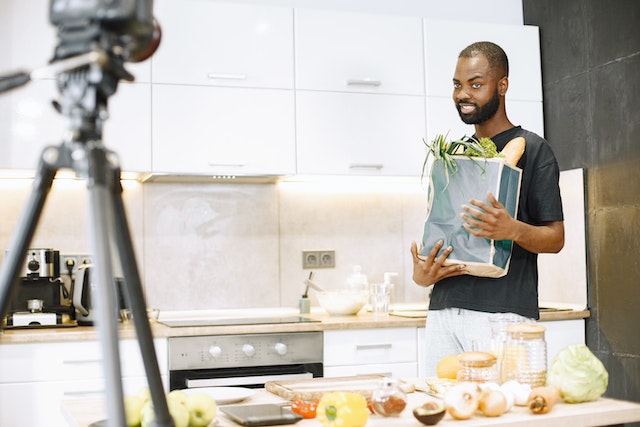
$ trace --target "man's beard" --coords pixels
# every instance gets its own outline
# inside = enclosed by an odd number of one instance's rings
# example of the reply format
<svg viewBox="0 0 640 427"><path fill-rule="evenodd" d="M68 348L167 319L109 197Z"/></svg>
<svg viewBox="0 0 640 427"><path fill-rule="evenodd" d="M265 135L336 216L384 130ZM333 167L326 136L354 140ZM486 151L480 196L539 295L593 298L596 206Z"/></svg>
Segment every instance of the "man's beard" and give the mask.
<svg viewBox="0 0 640 427"><path fill-rule="evenodd" d="M482 124L495 115L500 105L500 98L497 88L492 98L485 104L481 106L474 103L476 107L475 111L471 114L463 114L458 102L455 103L460 117L464 123L472 125ZM465 101L459 101L463 103Z"/></svg>

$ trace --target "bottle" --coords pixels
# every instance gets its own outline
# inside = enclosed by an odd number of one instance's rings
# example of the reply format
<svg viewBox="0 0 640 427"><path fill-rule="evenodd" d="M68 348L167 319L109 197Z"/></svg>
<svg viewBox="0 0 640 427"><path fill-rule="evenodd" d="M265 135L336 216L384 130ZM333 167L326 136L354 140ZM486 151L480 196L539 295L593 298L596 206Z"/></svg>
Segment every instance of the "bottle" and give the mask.
<svg viewBox="0 0 640 427"><path fill-rule="evenodd" d="M516 380L523 384L528 384L533 388L539 386L544 386L546 382L547 370L547 349L544 335L546 328L541 325L533 323L523 323L519 324L511 325L506 328L508 336L506 344L503 365L503 381Z"/></svg>
<svg viewBox="0 0 640 427"><path fill-rule="evenodd" d="M461 382L477 382L481 383L490 382L498 383L499 377L496 363L497 359L495 355L485 352L473 351L460 354L458 362L457 380Z"/></svg>
<svg viewBox="0 0 640 427"><path fill-rule="evenodd" d="M368 290L368 283L367 276L363 273L360 265L354 265L352 273L347 279L347 283L349 290L367 292Z"/></svg>
<svg viewBox="0 0 640 427"><path fill-rule="evenodd" d="M396 380L389 378L383 378L380 382L378 387L373 392L371 399L371 407L376 414L386 417L397 417L405 408L407 404L407 396L400 388Z"/></svg>
<svg viewBox="0 0 640 427"><path fill-rule="evenodd" d="M383 282L386 288L387 286L388 290L388 291L390 295L390 300L389 302L390 306L393 302L394 288L394 283L392 283L391 278L395 276L399 276L397 272L385 272L383 276L384 280Z"/></svg>

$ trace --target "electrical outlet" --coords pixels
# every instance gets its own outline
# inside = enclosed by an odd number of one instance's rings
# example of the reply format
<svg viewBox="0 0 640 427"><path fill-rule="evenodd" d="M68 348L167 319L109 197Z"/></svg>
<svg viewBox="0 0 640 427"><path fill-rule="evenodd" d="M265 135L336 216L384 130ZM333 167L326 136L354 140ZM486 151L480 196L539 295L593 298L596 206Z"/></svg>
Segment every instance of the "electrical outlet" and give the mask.
<svg viewBox="0 0 640 427"><path fill-rule="evenodd" d="M302 250L302 259L303 269L333 268L335 268L335 250Z"/></svg>

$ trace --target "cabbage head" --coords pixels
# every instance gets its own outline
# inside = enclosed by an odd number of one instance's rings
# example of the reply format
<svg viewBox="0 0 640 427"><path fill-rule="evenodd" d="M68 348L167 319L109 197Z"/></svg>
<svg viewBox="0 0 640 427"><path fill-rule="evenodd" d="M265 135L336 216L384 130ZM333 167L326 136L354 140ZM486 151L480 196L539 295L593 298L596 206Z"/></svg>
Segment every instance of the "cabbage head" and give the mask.
<svg viewBox="0 0 640 427"><path fill-rule="evenodd" d="M556 387L565 402L572 403L595 401L606 391L608 383L608 373L599 359L583 344L575 344L562 349L552 361L547 376L547 384Z"/></svg>

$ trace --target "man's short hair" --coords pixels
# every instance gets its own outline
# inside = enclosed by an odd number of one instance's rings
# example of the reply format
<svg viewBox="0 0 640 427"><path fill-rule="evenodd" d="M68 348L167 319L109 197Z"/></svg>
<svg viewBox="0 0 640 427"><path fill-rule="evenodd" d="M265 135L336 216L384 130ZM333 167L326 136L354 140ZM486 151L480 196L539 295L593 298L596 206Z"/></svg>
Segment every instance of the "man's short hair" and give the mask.
<svg viewBox="0 0 640 427"><path fill-rule="evenodd" d="M479 41L468 46L461 51L458 57L461 58L469 58L481 55L485 57L488 61L491 69L498 71L498 78L509 75L509 67L507 55L501 47L494 43L487 41Z"/></svg>

